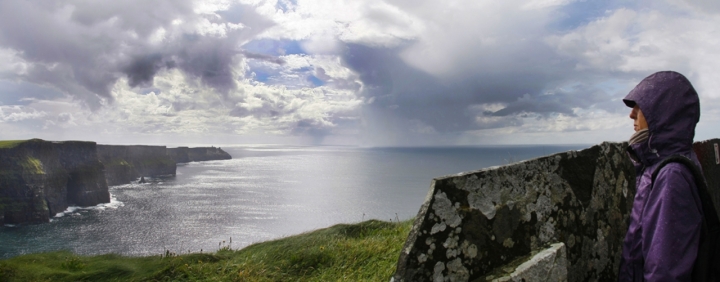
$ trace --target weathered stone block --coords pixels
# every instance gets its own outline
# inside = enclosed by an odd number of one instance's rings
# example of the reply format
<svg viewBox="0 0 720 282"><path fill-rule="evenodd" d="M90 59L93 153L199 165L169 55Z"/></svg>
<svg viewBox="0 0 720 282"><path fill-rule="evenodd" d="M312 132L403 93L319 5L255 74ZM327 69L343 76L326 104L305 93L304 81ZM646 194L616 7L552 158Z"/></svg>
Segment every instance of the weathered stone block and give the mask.
<svg viewBox="0 0 720 282"><path fill-rule="evenodd" d="M485 281L488 276L513 270L513 265L552 244L559 242L564 243L567 253L565 260L567 281L609 281L616 280L627 222L635 192L635 171L625 152L627 144L606 142L580 151L570 151L504 166L463 173L434 179L401 253L393 281ZM694 143L694 149L700 160L716 205L720 207L720 152L716 149L719 139ZM545 279L543 275L526 281L535 281Z"/></svg>
<svg viewBox="0 0 720 282"><path fill-rule="evenodd" d="M720 213L720 139L711 139L694 143L693 148L701 164L709 191L717 211Z"/></svg>
<svg viewBox="0 0 720 282"><path fill-rule="evenodd" d="M536 281L559 282L563 282L567 281L567 262L565 245L562 243L556 243L534 255L530 259L523 261L520 265L515 268L509 268L512 272L498 277L490 275L479 279L477 281L505 282L509 281L516 282Z"/></svg>
<svg viewBox="0 0 720 282"><path fill-rule="evenodd" d="M400 257L394 279L398 281L431 281L441 277L454 281L467 281L483 277L519 258L525 257L556 242L563 242L568 248L568 281L613 280L619 264L619 254L634 191L634 169L624 154L624 144L606 143L579 151L572 151L526 161L511 165L487 169L434 179L427 198L421 209Z"/></svg>

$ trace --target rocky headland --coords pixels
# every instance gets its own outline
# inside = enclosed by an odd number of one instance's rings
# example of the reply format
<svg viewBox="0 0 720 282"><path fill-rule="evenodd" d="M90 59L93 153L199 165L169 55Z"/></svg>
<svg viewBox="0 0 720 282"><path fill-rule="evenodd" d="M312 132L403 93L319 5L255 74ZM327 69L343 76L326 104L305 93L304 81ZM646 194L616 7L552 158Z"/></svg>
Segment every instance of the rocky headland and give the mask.
<svg viewBox="0 0 720 282"><path fill-rule="evenodd" d="M195 148L181 147L176 148L167 148L167 155L171 156L175 161L177 163L184 163L197 161L220 160L227 160L232 158L228 153L224 151L220 148L210 147L199 147Z"/></svg>
<svg viewBox="0 0 720 282"><path fill-rule="evenodd" d="M51 217L71 206L91 206L111 201L107 185L127 184L142 177L155 177L176 174L176 164L194 161L221 160L232 159L223 149L212 147L188 148L189 147L168 148L164 146L122 145L98 145L94 142L74 141L53 142L36 139L17 141L0 141L0 224L35 223L48 222Z"/></svg>

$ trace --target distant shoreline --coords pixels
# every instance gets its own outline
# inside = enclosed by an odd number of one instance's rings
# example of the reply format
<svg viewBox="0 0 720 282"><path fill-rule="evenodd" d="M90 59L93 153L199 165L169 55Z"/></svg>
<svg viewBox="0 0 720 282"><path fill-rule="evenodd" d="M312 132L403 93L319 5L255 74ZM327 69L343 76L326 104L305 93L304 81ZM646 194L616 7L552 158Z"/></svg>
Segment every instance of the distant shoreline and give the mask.
<svg viewBox="0 0 720 282"><path fill-rule="evenodd" d="M168 148L164 146L129 145L99 145L94 142L84 141L47 141L39 139L0 141L0 219L0 224L42 223L71 206L93 206L111 201L107 185L118 185L130 183L142 178L176 174L177 163L200 161L233 159L230 155L218 147L188 147Z"/></svg>

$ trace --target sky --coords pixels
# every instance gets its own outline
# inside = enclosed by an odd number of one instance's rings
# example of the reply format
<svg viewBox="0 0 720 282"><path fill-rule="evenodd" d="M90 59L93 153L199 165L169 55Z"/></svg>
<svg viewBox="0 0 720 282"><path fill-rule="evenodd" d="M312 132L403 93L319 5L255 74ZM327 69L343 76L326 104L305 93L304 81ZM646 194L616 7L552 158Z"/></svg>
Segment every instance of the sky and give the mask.
<svg viewBox="0 0 720 282"><path fill-rule="evenodd" d="M0 0L0 139L90 140L105 144L258 144L384 146L453 146L515 144L594 144L606 141L625 141L632 135L633 123L621 99L645 77L657 71L674 70L686 75L701 96L701 118L696 133L695 141L720 137L720 20L720 2L712 0L468 0L464 1L388 0L137 0L115 1L68 0Z"/></svg>

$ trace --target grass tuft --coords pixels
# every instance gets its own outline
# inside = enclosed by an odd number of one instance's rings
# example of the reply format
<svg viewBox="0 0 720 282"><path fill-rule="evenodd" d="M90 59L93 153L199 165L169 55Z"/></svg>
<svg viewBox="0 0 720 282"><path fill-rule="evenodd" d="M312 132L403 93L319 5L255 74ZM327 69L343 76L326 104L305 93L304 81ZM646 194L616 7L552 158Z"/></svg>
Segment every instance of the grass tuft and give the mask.
<svg viewBox="0 0 720 282"><path fill-rule="evenodd" d="M29 173L36 174L45 174L42 163L39 159L29 156L26 157L18 163L23 169L25 171Z"/></svg>
<svg viewBox="0 0 720 282"><path fill-rule="evenodd" d="M0 261L0 281L387 281L394 271L401 248L412 226L412 220L400 222L386 222L371 220L355 224L341 224L307 233L252 245L240 250L233 250L229 244L219 243L219 250L212 254L205 253L175 254L168 251L162 255L147 257L125 257L112 254L97 256L79 256L66 252L57 252L25 255Z"/></svg>

